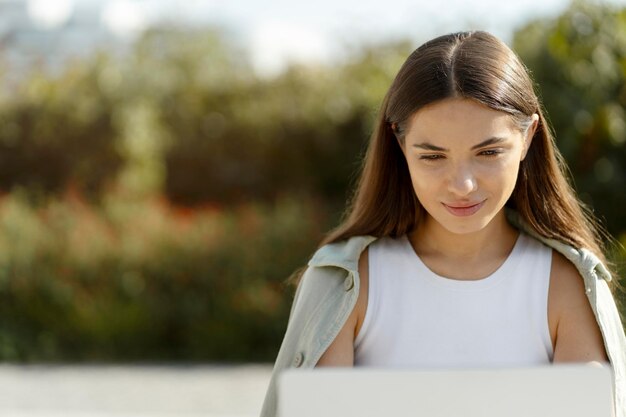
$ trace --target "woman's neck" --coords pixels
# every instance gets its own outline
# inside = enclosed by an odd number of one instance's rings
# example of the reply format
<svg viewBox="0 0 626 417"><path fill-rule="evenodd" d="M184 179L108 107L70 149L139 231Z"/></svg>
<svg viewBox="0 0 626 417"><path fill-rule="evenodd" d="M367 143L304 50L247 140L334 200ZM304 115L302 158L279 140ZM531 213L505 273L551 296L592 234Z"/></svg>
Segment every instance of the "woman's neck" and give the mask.
<svg viewBox="0 0 626 417"><path fill-rule="evenodd" d="M509 224L502 210L487 226L476 232L461 234L451 232L445 228L428 215L416 229L408 235L410 241L417 254L423 257L429 257L474 263L500 258L509 254L514 245L519 232Z"/></svg>

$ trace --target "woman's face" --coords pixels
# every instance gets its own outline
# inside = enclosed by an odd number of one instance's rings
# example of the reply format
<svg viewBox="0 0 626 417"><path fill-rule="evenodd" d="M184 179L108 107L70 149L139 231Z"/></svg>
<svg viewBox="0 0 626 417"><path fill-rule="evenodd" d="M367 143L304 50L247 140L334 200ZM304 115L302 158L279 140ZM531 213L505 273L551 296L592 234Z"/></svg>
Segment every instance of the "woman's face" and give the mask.
<svg viewBox="0 0 626 417"><path fill-rule="evenodd" d="M536 127L537 115L533 115L533 122L527 132L521 132L507 113L495 110L469 99L451 98L434 103L419 110L410 119L402 148L406 158L416 196L431 218L451 232L460 234L474 232L482 229L500 212L514 190L521 161L525 156Z"/></svg>

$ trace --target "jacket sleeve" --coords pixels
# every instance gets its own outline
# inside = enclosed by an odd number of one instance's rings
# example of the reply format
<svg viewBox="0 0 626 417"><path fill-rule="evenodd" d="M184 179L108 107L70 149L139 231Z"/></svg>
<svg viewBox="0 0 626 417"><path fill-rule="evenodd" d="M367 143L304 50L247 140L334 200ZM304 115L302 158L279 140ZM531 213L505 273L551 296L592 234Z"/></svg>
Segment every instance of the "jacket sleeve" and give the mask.
<svg viewBox="0 0 626 417"><path fill-rule="evenodd" d="M272 373L260 417L276 417L278 403L277 394L277 381L281 371L290 367L305 368L313 368L319 359L325 346L336 336L335 331L343 325L342 317L350 314L351 297L346 297L346 293L353 289L353 285L346 285L346 279L353 279L352 275L345 269L334 267L313 267L309 266L305 271L298 286L291 309L287 327Z"/></svg>
<svg viewBox="0 0 626 417"><path fill-rule="evenodd" d="M626 340L623 327L617 307L611 292L607 284L604 280L600 279L597 284L596 293L597 317L603 336L607 353L613 369L613 377L616 413L616 417L626 417Z"/></svg>

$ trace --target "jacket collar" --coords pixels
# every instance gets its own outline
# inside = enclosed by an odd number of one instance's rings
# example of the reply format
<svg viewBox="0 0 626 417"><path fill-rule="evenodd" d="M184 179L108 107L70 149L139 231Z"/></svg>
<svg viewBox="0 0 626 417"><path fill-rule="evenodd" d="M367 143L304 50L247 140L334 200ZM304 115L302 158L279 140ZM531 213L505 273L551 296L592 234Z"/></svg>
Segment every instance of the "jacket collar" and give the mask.
<svg viewBox="0 0 626 417"><path fill-rule="evenodd" d="M333 266L342 268L354 272L358 270L358 260L362 251L378 237L367 235L355 236L348 239L333 243L328 244L318 249L308 263L309 266Z"/></svg>
<svg viewBox="0 0 626 417"><path fill-rule="evenodd" d="M345 240L325 245L317 250L308 263L309 266L316 267L332 266L342 268L355 273L358 269L358 260L362 251L379 237L367 235L355 236ZM592 252L585 248L577 249L565 243L538 235L521 217L517 211L505 207L505 212L508 220L515 227L561 253L581 271L594 271L607 281L611 281L611 276L607 269Z"/></svg>

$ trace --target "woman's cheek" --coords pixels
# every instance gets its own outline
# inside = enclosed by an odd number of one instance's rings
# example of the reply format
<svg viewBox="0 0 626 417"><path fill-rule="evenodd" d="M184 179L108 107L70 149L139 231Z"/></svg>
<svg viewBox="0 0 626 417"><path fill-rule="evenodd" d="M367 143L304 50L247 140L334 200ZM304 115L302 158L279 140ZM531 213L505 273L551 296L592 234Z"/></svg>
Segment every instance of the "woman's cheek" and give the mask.
<svg viewBox="0 0 626 417"><path fill-rule="evenodd" d="M509 176L513 173L517 172L519 165L514 158L508 157L504 157L496 160L490 161L476 165L476 171L493 178L503 178Z"/></svg>
<svg viewBox="0 0 626 417"><path fill-rule="evenodd" d="M428 194L437 187L437 183L434 178L428 176L416 174L412 179L412 182L414 190L417 196L423 196L426 194Z"/></svg>

